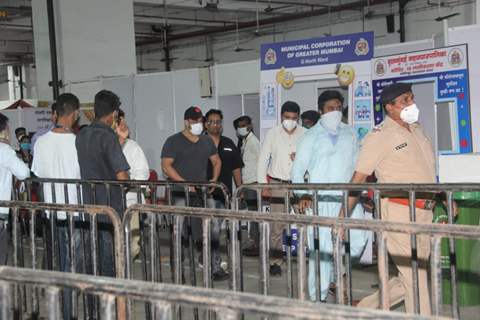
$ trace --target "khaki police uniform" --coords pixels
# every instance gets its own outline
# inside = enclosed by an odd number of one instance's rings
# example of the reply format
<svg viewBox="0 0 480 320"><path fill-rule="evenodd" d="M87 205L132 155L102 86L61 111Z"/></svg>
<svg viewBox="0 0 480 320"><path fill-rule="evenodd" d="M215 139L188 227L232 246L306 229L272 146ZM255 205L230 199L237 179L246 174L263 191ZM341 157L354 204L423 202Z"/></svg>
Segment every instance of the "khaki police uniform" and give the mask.
<svg viewBox="0 0 480 320"><path fill-rule="evenodd" d="M410 125L410 131L387 116L382 124L373 129L371 133L365 137L355 171L369 175L374 171L379 183L435 183L435 159L432 144L426 136L418 123ZM387 249L395 264L399 273L398 277L391 278L388 284L391 306L405 300L406 312L414 313L413 285L412 278L410 234L389 233L387 237ZM427 264L430 253L430 249L428 236L417 236L417 254L419 261L418 277L419 281L420 311L424 315L431 315L427 271ZM395 203L388 199L382 199L381 206L381 219L385 221L398 222L410 222L409 206ZM363 299L357 306L361 307L379 308L379 291ZM420 223L432 223L432 211L420 209L416 207L416 221Z"/></svg>

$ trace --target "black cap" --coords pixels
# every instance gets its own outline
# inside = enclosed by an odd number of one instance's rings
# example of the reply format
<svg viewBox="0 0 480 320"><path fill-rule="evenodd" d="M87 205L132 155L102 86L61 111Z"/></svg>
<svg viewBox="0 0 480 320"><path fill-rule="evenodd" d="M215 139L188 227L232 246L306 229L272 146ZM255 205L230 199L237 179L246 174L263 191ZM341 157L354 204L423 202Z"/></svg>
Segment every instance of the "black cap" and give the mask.
<svg viewBox="0 0 480 320"><path fill-rule="evenodd" d="M191 106L185 111L184 116L184 120L190 119L195 120L199 119L199 118L203 117L201 109L197 106Z"/></svg>
<svg viewBox="0 0 480 320"><path fill-rule="evenodd" d="M411 87L413 86L409 83L395 83L385 88L384 88L380 96L380 102L382 105L386 105L388 103L392 101L399 96L407 92L412 92Z"/></svg>
<svg viewBox="0 0 480 320"><path fill-rule="evenodd" d="M320 116L318 112L314 110L307 110L301 114L301 119L306 119L310 120L315 123L319 120Z"/></svg>

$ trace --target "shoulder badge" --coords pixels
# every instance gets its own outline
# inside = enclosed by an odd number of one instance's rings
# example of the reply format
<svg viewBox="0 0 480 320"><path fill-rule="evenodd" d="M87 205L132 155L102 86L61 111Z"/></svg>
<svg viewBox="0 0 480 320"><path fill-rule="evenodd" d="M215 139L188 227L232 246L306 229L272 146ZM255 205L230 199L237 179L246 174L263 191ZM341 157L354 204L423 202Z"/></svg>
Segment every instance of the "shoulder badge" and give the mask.
<svg viewBox="0 0 480 320"><path fill-rule="evenodd" d="M383 126L383 122L379 124L372 128L371 132L374 133L380 132L382 130Z"/></svg>
<svg viewBox="0 0 480 320"><path fill-rule="evenodd" d="M402 149L406 147L407 147L407 143L405 143L407 142L403 143L395 147L396 152L397 151Z"/></svg>

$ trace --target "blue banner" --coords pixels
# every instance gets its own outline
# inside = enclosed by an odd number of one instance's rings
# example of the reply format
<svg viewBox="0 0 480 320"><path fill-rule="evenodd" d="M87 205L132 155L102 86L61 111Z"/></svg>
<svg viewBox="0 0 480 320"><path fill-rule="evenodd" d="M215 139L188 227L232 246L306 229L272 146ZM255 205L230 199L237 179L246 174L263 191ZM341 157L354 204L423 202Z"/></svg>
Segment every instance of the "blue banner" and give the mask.
<svg viewBox="0 0 480 320"><path fill-rule="evenodd" d="M348 62L369 60L373 57L374 43L373 44L374 36L373 32L358 33L334 36L275 43L261 44L261 70L272 70L279 69L283 67L288 68L300 67Z"/></svg>

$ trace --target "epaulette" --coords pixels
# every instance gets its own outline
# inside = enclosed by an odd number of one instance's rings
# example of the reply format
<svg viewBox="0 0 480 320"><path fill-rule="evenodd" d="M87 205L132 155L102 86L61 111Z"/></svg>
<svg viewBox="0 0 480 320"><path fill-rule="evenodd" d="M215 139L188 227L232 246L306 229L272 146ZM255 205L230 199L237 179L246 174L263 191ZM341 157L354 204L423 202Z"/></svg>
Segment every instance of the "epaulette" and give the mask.
<svg viewBox="0 0 480 320"><path fill-rule="evenodd" d="M383 122L379 124L372 128L371 132L373 133L380 132L382 129L384 124Z"/></svg>

